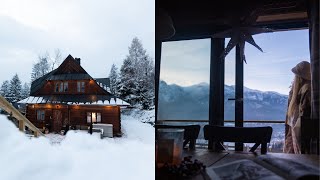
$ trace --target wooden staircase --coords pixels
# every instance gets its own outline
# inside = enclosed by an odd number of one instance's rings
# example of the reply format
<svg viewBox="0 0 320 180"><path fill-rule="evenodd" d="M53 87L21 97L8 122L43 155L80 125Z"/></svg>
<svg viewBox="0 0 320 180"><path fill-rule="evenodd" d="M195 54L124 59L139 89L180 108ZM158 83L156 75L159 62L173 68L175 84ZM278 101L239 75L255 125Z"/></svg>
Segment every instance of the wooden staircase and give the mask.
<svg viewBox="0 0 320 180"><path fill-rule="evenodd" d="M7 112L8 113L12 115L12 117L13 117L17 119L19 123L19 130L24 132L25 130L25 126L27 127L34 132L34 136L36 137L40 136L44 136L44 134L36 127L23 115L10 103L4 98L5 97L0 96L0 108Z"/></svg>

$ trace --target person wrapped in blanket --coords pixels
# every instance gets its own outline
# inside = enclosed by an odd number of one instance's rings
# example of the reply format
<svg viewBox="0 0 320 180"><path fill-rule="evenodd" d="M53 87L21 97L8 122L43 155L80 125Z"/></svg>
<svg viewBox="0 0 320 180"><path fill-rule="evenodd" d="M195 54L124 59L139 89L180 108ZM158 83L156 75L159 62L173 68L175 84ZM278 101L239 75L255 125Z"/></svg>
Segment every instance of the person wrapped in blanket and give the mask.
<svg viewBox="0 0 320 180"><path fill-rule="evenodd" d="M311 80L310 63L306 61L302 61L295 66L292 71L295 75L293 82L291 86L291 90L289 94L287 115L286 116L285 126L286 131L285 136L284 153L290 153L301 154L301 116L310 117L311 111Z"/></svg>

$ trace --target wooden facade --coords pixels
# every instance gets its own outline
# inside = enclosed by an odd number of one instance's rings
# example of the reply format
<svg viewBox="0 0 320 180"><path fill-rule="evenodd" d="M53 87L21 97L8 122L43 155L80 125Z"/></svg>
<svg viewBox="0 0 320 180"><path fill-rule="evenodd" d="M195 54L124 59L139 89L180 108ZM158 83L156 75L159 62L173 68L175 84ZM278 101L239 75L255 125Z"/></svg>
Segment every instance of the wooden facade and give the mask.
<svg viewBox="0 0 320 180"><path fill-rule="evenodd" d="M52 132L58 132L62 130L64 126L69 126L73 127L77 129L87 129L90 125L87 120L87 113L91 113L93 112L97 113L101 113L101 123L108 124L113 124L113 134L121 134L120 113L120 106L111 106L89 105L76 105L54 104L36 104L32 105L28 105L25 110L27 111L26 116L34 125L40 129L48 128ZM44 116L45 116L43 120L37 118L37 111L44 111Z"/></svg>
<svg viewBox="0 0 320 180"><path fill-rule="evenodd" d="M101 87L94 82L96 81L92 80L85 79L83 80L50 80L45 83L43 87L37 93L37 95L49 95L47 94L56 95L61 95L65 94L70 95L105 95L105 93L103 89L101 89ZM62 83L66 83L67 82L68 84L68 91L58 92L55 91L55 86L58 82L58 84ZM77 89L77 83L79 82L83 82L84 84L84 92L78 92Z"/></svg>
<svg viewBox="0 0 320 180"><path fill-rule="evenodd" d="M116 136L121 134L120 110L120 106L130 105L118 98L117 98L108 91L109 85L109 79L105 78L94 79L81 67L79 58L73 58L70 54L58 68L35 80L31 83L30 97L20 102L26 104L26 117L37 127L43 130L46 128L52 132L59 132L64 129L72 128L77 129L86 129L93 123L113 124L113 134Z"/></svg>

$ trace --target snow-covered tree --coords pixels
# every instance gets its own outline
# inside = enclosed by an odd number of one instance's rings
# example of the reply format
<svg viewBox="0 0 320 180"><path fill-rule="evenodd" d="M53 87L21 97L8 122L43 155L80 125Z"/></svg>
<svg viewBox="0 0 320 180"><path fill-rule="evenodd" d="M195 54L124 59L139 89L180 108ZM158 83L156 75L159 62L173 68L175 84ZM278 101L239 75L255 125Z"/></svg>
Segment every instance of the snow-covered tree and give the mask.
<svg viewBox="0 0 320 180"><path fill-rule="evenodd" d="M120 97L127 101L133 105L140 105L144 109L149 109L153 106L154 92L154 64L152 60L148 55L142 45L142 44L138 38L134 38L129 49L129 54L124 61L122 66L120 70L120 78L121 80L119 86L118 86Z"/></svg>
<svg viewBox="0 0 320 180"><path fill-rule="evenodd" d="M110 89L111 93L117 96L118 96L118 85L120 82L118 69L115 64L113 64L110 71L109 75L110 83Z"/></svg>
<svg viewBox="0 0 320 180"><path fill-rule="evenodd" d="M16 102L22 99L21 94L22 87L21 82L17 74L15 74L11 80L10 83L9 94L8 101L11 102Z"/></svg>
<svg viewBox="0 0 320 180"><path fill-rule="evenodd" d="M10 89L10 84L8 80L7 80L3 82L1 86L1 90L0 90L1 92L1 96L5 97L3 98L8 98L9 97Z"/></svg>
<svg viewBox="0 0 320 180"><path fill-rule="evenodd" d="M55 49L54 53L54 57L52 58L48 52L38 55L38 62L33 65L31 76L31 81L35 81L34 80L39 78L46 74L60 64L61 59L62 55L60 49Z"/></svg>
<svg viewBox="0 0 320 180"><path fill-rule="evenodd" d="M119 94L121 98L128 102L132 104L133 102L135 105L135 94L137 86L137 84L135 78L135 68L133 62L133 61L131 58L127 57L124 61L122 66L120 70L120 74L121 80L118 86Z"/></svg>
<svg viewBox="0 0 320 180"><path fill-rule="evenodd" d="M144 65L145 71L145 72L143 76L141 78L139 86L140 86L140 95L141 99L140 101L143 108L144 109L149 109L153 108L154 104L154 100L155 96L154 91L155 83L154 78L155 73L154 64L152 60L150 60Z"/></svg>
<svg viewBox="0 0 320 180"><path fill-rule="evenodd" d="M50 65L49 64L49 55L48 53L44 53L46 54L40 55L38 57L38 61L37 63L33 65L31 76L31 81L35 81L34 80L39 78L43 76L44 75L49 72Z"/></svg>
<svg viewBox="0 0 320 180"><path fill-rule="evenodd" d="M24 84L21 91L21 98L24 99L28 97L30 93L30 88L28 84L26 83L24 83Z"/></svg>
<svg viewBox="0 0 320 180"><path fill-rule="evenodd" d="M62 57L61 50L57 48L58 49L55 49L54 53L54 57L51 61L52 66L51 70L53 70L57 64L57 67L60 63Z"/></svg>

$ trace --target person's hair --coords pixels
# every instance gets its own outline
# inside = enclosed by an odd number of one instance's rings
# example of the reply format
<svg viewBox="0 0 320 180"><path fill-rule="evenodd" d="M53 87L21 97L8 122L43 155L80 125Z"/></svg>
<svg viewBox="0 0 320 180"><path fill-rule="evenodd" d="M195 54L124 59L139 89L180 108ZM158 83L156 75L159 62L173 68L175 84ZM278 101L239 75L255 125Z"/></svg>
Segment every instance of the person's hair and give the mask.
<svg viewBox="0 0 320 180"><path fill-rule="evenodd" d="M299 92L299 91L305 82L303 81L306 81L302 78L298 76L295 76L294 80L291 86L292 93L291 100L288 107L288 114L287 112L288 117L292 117L299 106L299 99L298 101L297 96Z"/></svg>

